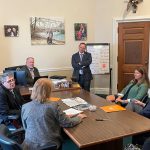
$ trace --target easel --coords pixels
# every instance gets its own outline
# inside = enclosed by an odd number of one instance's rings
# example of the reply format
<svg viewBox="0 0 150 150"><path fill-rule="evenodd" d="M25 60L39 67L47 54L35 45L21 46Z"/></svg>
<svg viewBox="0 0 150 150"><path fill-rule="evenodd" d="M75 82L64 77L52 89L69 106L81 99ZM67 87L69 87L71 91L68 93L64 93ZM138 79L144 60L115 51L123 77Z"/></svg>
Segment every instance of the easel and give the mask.
<svg viewBox="0 0 150 150"><path fill-rule="evenodd" d="M110 76L109 89L109 95L113 94L112 93L112 80L111 82L112 79L111 78L112 68L108 69L110 70Z"/></svg>

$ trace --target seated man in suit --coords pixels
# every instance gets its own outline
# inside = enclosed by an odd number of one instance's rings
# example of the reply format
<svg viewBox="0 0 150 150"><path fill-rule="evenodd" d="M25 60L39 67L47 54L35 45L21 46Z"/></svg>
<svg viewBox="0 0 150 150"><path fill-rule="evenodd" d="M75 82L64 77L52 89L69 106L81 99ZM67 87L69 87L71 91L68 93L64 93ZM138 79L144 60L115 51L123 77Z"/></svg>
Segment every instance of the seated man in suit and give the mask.
<svg viewBox="0 0 150 150"><path fill-rule="evenodd" d="M28 57L26 60L26 65L20 69L24 71L25 71L26 75L27 84L29 85L33 85L34 83L34 77L39 77L40 75L38 70L35 66L34 68L34 58L32 57Z"/></svg>
<svg viewBox="0 0 150 150"><path fill-rule="evenodd" d="M11 72L7 72L9 73L4 73L1 78L0 91L0 124L2 123L6 124L5 123L8 119L8 115L16 115L14 114L20 115L21 106L22 106L24 100L23 99L19 91L15 86L15 82L13 73Z"/></svg>

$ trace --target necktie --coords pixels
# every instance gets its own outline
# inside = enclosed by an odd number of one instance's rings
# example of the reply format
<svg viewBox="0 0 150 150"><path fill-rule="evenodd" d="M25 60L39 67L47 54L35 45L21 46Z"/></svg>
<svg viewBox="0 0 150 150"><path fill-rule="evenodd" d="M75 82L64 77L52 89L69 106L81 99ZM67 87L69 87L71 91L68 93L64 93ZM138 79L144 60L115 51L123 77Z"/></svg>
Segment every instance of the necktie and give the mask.
<svg viewBox="0 0 150 150"><path fill-rule="evenodd" d="M17 98L15 92L12 90L11 92L13 96L15 105L16 105L16 108L20 110L21 108L21 107L17 101Z"/></svg>
<svg viewBox="0 0 150 150"><path fill-rule="evenodd" d="M82 63L83 54L80 54L80 60Z"/></svg>
<svg viewBox="0 0 150 150"><path fill-rule="evenodd" d="M81 54L80 52L80 62L82 62L83 56L82 52ZM83 70L81 68L79 71L79 74L83 75Z"/></svg>
<svg viewBox="0 0 150 150"><path fill-rule="evenodd" d="M11 92L14 98L15 100L15 97L16 99L15 94L13 90Z"/></svg>
<svg viewBox="0 0 150 150"><path fill-rule="evenodd" d="M33 80L34 78L34 69L32 68L30 68L30 72L32 77Z"/></svg>

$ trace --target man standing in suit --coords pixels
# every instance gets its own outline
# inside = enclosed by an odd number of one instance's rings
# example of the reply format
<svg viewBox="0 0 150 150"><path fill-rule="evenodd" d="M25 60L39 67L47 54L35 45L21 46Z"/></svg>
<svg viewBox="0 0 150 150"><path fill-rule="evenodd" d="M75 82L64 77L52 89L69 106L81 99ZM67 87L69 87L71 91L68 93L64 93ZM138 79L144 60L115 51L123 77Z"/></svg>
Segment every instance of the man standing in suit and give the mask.
<svg viewBox="0 0 150 150"><path fill-rule="evenodd" d="M38 70L35 66L34 68L34 58L32 57L28 57L26 60L26 65L20 69L24 71L25 71L26 75L26 80L28 85L33 85L34 83L34 77L39 77L40 75Z"/></svg>
<svg viewBox="0 0 150 150"><path fill-rule="evenodd" d="M86 44L84 43L80 43L79 46L79 52L76 53L72 55L72 65L74 69L73 74L73 76L72 77L76 79L76 80L80 85L82 88L88 91L90 91L90 85L92 78L93 80L90 68L90 64L92 63L92 58L90 53L86 52Z"/></svg>
<svg viewBox="0 0 150 150"><path fill-rule="evenodd" d="M12 72L7 72L9 73L4 73L1 78L0 91L0 123L5 123L5 120L6 122L8 118L6 117L9 115L15 114L20 115L21 111L21 107L23 103L24 100L23 99L19 91L20 90L15 87L15 83L14 76Z"/></svg>

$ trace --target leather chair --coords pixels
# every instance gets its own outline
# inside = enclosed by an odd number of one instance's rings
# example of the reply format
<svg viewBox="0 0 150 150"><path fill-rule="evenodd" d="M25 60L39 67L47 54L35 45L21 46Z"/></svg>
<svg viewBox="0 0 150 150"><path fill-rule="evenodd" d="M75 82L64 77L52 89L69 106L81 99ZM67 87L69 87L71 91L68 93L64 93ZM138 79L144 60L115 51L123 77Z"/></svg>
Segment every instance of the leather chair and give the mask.
<svg viewBox="0 0 150 150"><path fill-rule="evenodd" d="M149 150L150 148L150 138L148 138L144 143L142 150Z"/></svg>
<svg viewBox="0 0 150 150"><path fill-rule="evenodd" d="M7 126L7 128L11 131L16 131L14 130L18 129L22 127L22 123L20 117L20 115L14 114L10 115L9 115L3 118L1 118L1 120L0 124L5 124L3 125Z"/></svg>
<svg viewBox="0 0 150 150"><path fill-rule="evenodd" d="M21 65L19 66L14 66L5 68L3 72L13 71L17 71L21 70L21 68L25 65Z"/></svg>
<svg viewBox="0 0 150 150"><path fill-rule="evenodd" d="M21 147L21 143L22 143L24 138L24 134L25 132L23 128L16 130L14 131L16 132L10 132L7 127L3 124L1 124L0 127L0 150L23 150L22 145ZM40 150L57 150L57 146L53 144L54 145L50 144L52 145L47 145L43 147L40 148Z"/></svg>

